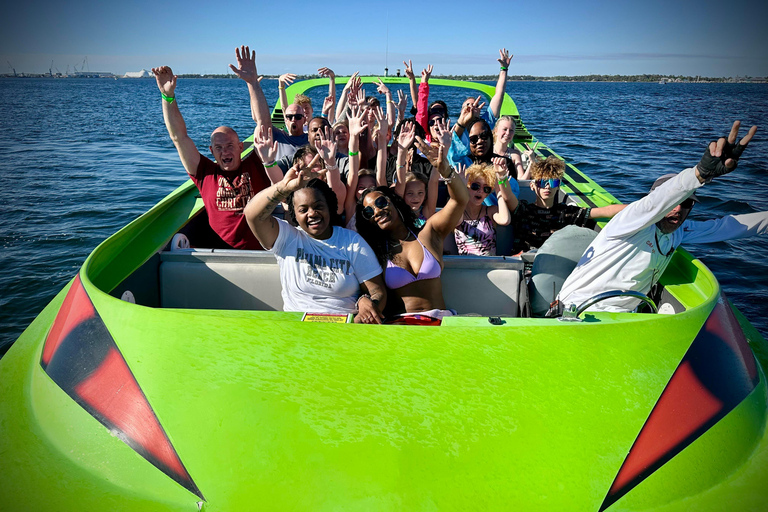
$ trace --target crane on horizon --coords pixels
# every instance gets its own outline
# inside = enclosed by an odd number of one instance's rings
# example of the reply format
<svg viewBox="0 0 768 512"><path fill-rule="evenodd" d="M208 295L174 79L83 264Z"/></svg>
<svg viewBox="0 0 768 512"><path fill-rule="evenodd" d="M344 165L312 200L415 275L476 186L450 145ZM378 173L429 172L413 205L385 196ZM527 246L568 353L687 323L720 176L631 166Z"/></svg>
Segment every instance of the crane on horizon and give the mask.
<svg viewBox="0 0 768 512"><path fill-rule="evenodd" d="M10 62L10 61L7 60L8 65L9 67L13 72L14 77L18 76L15 70L15 69Z"/></svg>

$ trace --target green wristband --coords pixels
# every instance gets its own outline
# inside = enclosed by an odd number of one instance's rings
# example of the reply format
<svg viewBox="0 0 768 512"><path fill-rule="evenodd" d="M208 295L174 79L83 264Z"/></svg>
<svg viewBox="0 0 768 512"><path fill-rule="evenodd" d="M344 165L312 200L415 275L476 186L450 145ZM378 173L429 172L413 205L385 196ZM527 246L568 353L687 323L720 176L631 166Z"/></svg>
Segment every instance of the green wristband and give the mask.
<svg viewBox="0 0 768 512"><path fill-rule="evenodd" d="M348 156L352 157L350 156L355 156L359 155L359 151L354 151L356 152L350 152L349 151Z"/></svg>
<svg viewBox="0 0 768 512"><path fill-rule="evenodd" d="M162 95L163 100L167 101L168 103L172 103L175 99L175 97L168 96L161 92L161 97Z"/></svg>
<svg viewBox="0 0 768 512"><path fill-rule="evenodd" d="M275 161L270 164L266 165L265 164L265 168L270 168L275 166L278 165L277 161Z"/></svg>
<svg viewBox="0 0 768 512"><path fill-rule="evenodd" d="M508 71L508 67L500 67L500 70L503 71Z"/></svg>

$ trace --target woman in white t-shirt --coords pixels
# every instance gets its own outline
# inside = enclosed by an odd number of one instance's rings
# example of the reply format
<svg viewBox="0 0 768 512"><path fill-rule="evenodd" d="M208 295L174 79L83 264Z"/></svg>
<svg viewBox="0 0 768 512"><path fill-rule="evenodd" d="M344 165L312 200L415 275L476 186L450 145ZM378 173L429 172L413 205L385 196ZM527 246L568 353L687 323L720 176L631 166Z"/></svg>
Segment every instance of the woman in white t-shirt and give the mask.
<svg viewBox="0 0 768 512"><path fill-rule="evenodd" d="M386 288L383 281L381 268L370 246L356 233L341 227L341 219L337 212L337 198L330 188L321 178L324 171L315 172L320 156L316 156L306 168L292 167L282 180L254 196L244 210L247 222L262 246L275 254L280 270L284 310L324 313L356 313L355 323L381 323L386 299ZM288 203L288 215L298 228L271 215L275 207L283 200Z"/></svg>

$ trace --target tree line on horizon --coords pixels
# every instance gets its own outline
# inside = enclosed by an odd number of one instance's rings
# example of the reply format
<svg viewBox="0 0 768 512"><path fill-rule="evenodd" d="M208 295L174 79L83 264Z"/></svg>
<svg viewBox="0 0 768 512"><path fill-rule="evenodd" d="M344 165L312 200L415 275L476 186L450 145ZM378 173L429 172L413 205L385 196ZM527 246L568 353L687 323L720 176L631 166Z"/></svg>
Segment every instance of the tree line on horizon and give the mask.
<svg viewBox="0 0 768 512"><path fill-rule="evenodd" d="M725 82L732 81L733 77L711 77L655 74L623 75L589 74L591 75L576 75L570 76L566 75L546 76L520 75L508 75L508 81L553 81L576 82L658 82L662 80L671 81L684 81ZM460 75L433 75L432 78L437 78L459 80L486 81L496 81L499 75L474 75L462 74ZM179 74L178 78L238 78L233 74ZM317 75L297 75L297 79L301 80L317 78ZM280 75L263 75L268 79L277 79ZM750 79L745 75L744 79ZM384 76L383 74L373 76Z"/></svg>

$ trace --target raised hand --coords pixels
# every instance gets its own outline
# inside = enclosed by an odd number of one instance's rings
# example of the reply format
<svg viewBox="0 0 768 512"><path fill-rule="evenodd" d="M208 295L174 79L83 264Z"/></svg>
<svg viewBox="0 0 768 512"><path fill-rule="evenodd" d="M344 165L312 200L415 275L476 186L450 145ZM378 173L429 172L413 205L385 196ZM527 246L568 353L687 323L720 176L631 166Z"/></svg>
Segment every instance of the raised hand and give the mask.
<svg viewBox="0 0 768 512"><path fill-rule="evenodd" d="M509 54L509 51L505 48L499 49L499 58L497 59L500 64L501 68L508 68L511 62L513 56Z"/></svg>
<svg viewBox="0 0 768 512"><path fill-rule="evenodd" d="M262 124L256 132L255 130L253 144L263 163L268 164L275 162L278 150L278 144L273 138L272 127L267 127Z"/></svg>
<svg viewBox="0 0 768 512"><path fill-rule="evenodd" d="M315 142L315 146L320 156L327 166L335 165L335 158L337 147L336 141L333 138L329 128L326 125L325 129L320 131L319 134L320 140Z"/></svg>
<svg viewBox="0 0 768 512"><path fill-rule="evenodd" d="M367 124L365 109L360 108L359 106L351 107L348 117L349 127L348 127L351 137L359 137L368 127L368 122Z"/></svg>
<svg viewBox="0 0 768 512"><path fill-rule="evenodd" d="M326 67L322 67L318 69L318 73L320 76L327 77L332 80L336 79L335 78L335 74L330 68Z"/></svg>
<svg viewBox="0 0 768 512"><path fill-rule="evenodd" d="M450 147L452 137L450 127L450 121L447 117L442 119L435 119L434 130L437 136L438 142L446 147Z"/></svg>
<svg viewBox="0 0 768 512"><path fill-rule="evenodd" d="M428 83L428 81L433 71L433 67L431 64L427 66L427 68L422 70L421 75L421 81L424 83Z"/></svg>
<svg viewBox="0 0 768 512"><path fill-rule="evenodd" d="M447 166L447 162L445 159L446 151L446 147L439 143L433 144L431 145L416 135L415 140L416 146L435 168L438 169L443 165Z"/></svg>
<svg viewBox="0 0 768 512"><path fill-rule="evenodd" d="M411 80L415 79L415 77L411 60L409 59L408 63L407 63L403 60L404 69L405 76Z"/></svg>
<svg viewBox="0 0 768 512"><path fill-rule="evenodd" d="M501 157L493 157L492 161L496 175L498 180L503 180L509 177L509 170L507 166L507 162L505 158Z"/></svg>
<svg viewBox="0 0 768 512"><path fill-rule="evenodd" d="M297 75L295 74L290 73L286 73L279 76L279 87L285 87L293 83L296 79Z"/></svg>
<svg viewBox="0 0 768 512"><path fill-rule="evenodd" d="M478 118L482 109L486 104L485 102L481 102L482 98L483 97L479 95L471 104L473 118Z"/></svg>
<svg viewBox="0 0 768 512"><path fill-rule="evenodd" d="M389 89L383 82L380 78L377 78L378 82L378 84L376 84L378 93L384 95L389 95L391 94Z"/></svg>
<svg viewBox="0 0 768 512"><path fill-rule="evenodd" d="M251 84L259 84L259 77L256 66L255 51L250 50L249 46L244 45L239 48L236 48L236 58L238 66L237 69L234 65L229 64L230 69L240 78Z"/></svg>
<svg viewBox="0 0 768 512"><path fill-rule="evenodd" d="M388 122L387 118L382 109L381 106L378 106L374 109L372 109L375 118L378 123L378 126L382 133L386 134L388 127Z"/></svg>
<svg viewBox="0 0 768 512"><path fill-rule="evenodd" d="M322 109L321 111L323 115L329 116L332 111L334 107L335 102L335 98L331 96L328 96L324 98Z"/></svg>
<svg viewBox="0 0 768 512"><path fill-rule="evenodd" d="M467 169L468 168L466 164L461 163L457 163L455 167L455 168L457 175L465 184L466 185L468 180L467 179L466 173Z"/></svg>
<svg viewBox="0 0 768 512"><path fill-rule="evenodd" d="M351 89L354 85L358 83L359 79L358 74L359 76L359 71L354 72L352 75L345 85L343 89L347 90Z"/></svg>
<svg viewBox="0 0 768 512"><path fill-rule="evenodd" d="M157 68L152 68L152 71L155 76L158 87L161 93L174 98L177 78L173 73L171 68L167 66L162 66Z"/></svg>
<svg viewBox="0 0 768 512"><path fill-rule="evenodd" d="M396 105L398 109L398 116L404 116L405 111L407 104L407 97L402 90L398 89L397 92L397 101Z"/></svg>
<svg viewBox="0 0 768 512"><path fill-rule="evenodd" d="M287 194L289 194L305 186L308 181L317 176L317 174L311 171L319 164L320 156L318 153L307 166L303 166L301 163L297 163L289 169L280 184L280 192Z"/></svg>
<svg viewBox="0 0 768 512"><path fill-rule="evenodd" d="M414 142L415 136L415 127L412 121L406 121L403 125L397 138L398 150L407 150L411 147Z"/></svg>
<svg viewBox="0 0 768 512"><path fill-rule="evenodd" d="M716 142L711 142L707 148L703 157L697 167L699 176L705 181L709 181L714 178L728 173L732 171L737 167L737 163L744 150L755 134L758 126L752 126L747 134L737 144L737 139L740 127L740 121L735 121L727 138L721 138Z"/></svg>

